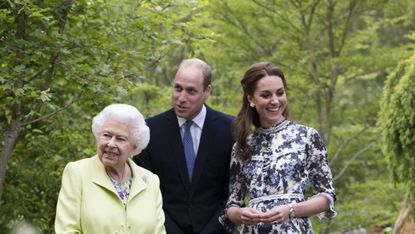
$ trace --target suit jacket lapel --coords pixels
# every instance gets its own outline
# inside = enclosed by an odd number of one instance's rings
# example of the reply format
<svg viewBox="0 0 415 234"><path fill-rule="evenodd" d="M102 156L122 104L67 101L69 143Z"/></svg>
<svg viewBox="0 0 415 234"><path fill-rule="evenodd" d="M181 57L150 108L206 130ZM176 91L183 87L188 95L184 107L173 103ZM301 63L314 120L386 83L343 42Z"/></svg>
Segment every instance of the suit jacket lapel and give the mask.
<svg viewBox="0 0 415 234"><path fill-rule="evenodd" d="M187 168L181 136L179 127L177 117L173 109L167 114L167 121L168 125L166 131L168 135L171 149L172 149L171 155L166 156L173 156L178 157L174 161L176 162L179 169L179 173L183 184L185 188L188 193L190 192L190 182L188 177Z"/></svg>

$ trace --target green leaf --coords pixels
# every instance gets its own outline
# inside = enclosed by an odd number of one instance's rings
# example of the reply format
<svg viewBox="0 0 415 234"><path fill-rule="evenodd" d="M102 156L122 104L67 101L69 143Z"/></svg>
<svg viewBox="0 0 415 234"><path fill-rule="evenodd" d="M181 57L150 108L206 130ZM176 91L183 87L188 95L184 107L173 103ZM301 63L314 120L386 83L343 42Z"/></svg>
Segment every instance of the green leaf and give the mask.
<svg viewBox="0 0 415 234"><path fill-rule="evenodd" d="M49 92L50 92L50 88L47 88L49 89L40 92L40 100L41 98L42 102L46 102L50 101L52 96Z"/></svg>

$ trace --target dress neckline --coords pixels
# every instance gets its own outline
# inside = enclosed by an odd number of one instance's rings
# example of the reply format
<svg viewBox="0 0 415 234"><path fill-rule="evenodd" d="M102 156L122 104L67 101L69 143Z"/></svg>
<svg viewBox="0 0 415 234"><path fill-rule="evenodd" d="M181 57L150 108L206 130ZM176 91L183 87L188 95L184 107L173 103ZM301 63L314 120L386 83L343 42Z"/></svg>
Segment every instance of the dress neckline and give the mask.
<svg viewBox="0 0 415 234"><path fill-rule="evenodd" d="M285 128L290 122L289 120L284 119L284 120L274 125L269 128L265 128L261 127L257 128L256 132L261 133L270 133L277 132Z"/></svg>

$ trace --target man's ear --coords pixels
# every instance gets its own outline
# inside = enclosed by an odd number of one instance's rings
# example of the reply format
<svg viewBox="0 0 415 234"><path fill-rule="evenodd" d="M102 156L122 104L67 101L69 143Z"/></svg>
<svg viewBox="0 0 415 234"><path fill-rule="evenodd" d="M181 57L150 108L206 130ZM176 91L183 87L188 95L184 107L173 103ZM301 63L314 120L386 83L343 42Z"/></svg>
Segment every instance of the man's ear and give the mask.
<svg viewBox="0 0 415 234"><path fill-rule="evenodd" d="M212 87L210 83L204 90L204 95L205 95L204 99L207 100L209 96L210 96L212 92Z"/></svg>

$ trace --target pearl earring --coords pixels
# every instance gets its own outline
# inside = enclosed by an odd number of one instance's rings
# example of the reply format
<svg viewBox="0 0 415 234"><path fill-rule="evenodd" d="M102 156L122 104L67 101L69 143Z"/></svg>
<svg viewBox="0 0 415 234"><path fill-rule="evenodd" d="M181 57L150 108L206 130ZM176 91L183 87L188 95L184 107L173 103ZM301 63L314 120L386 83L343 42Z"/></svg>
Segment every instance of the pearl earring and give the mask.
<svg viewBox="0 0 415 234"><path fill-rule="evenodd" d="M255 105L252 101L250 104L250 107L254 108L255 106Z"/></svg>

